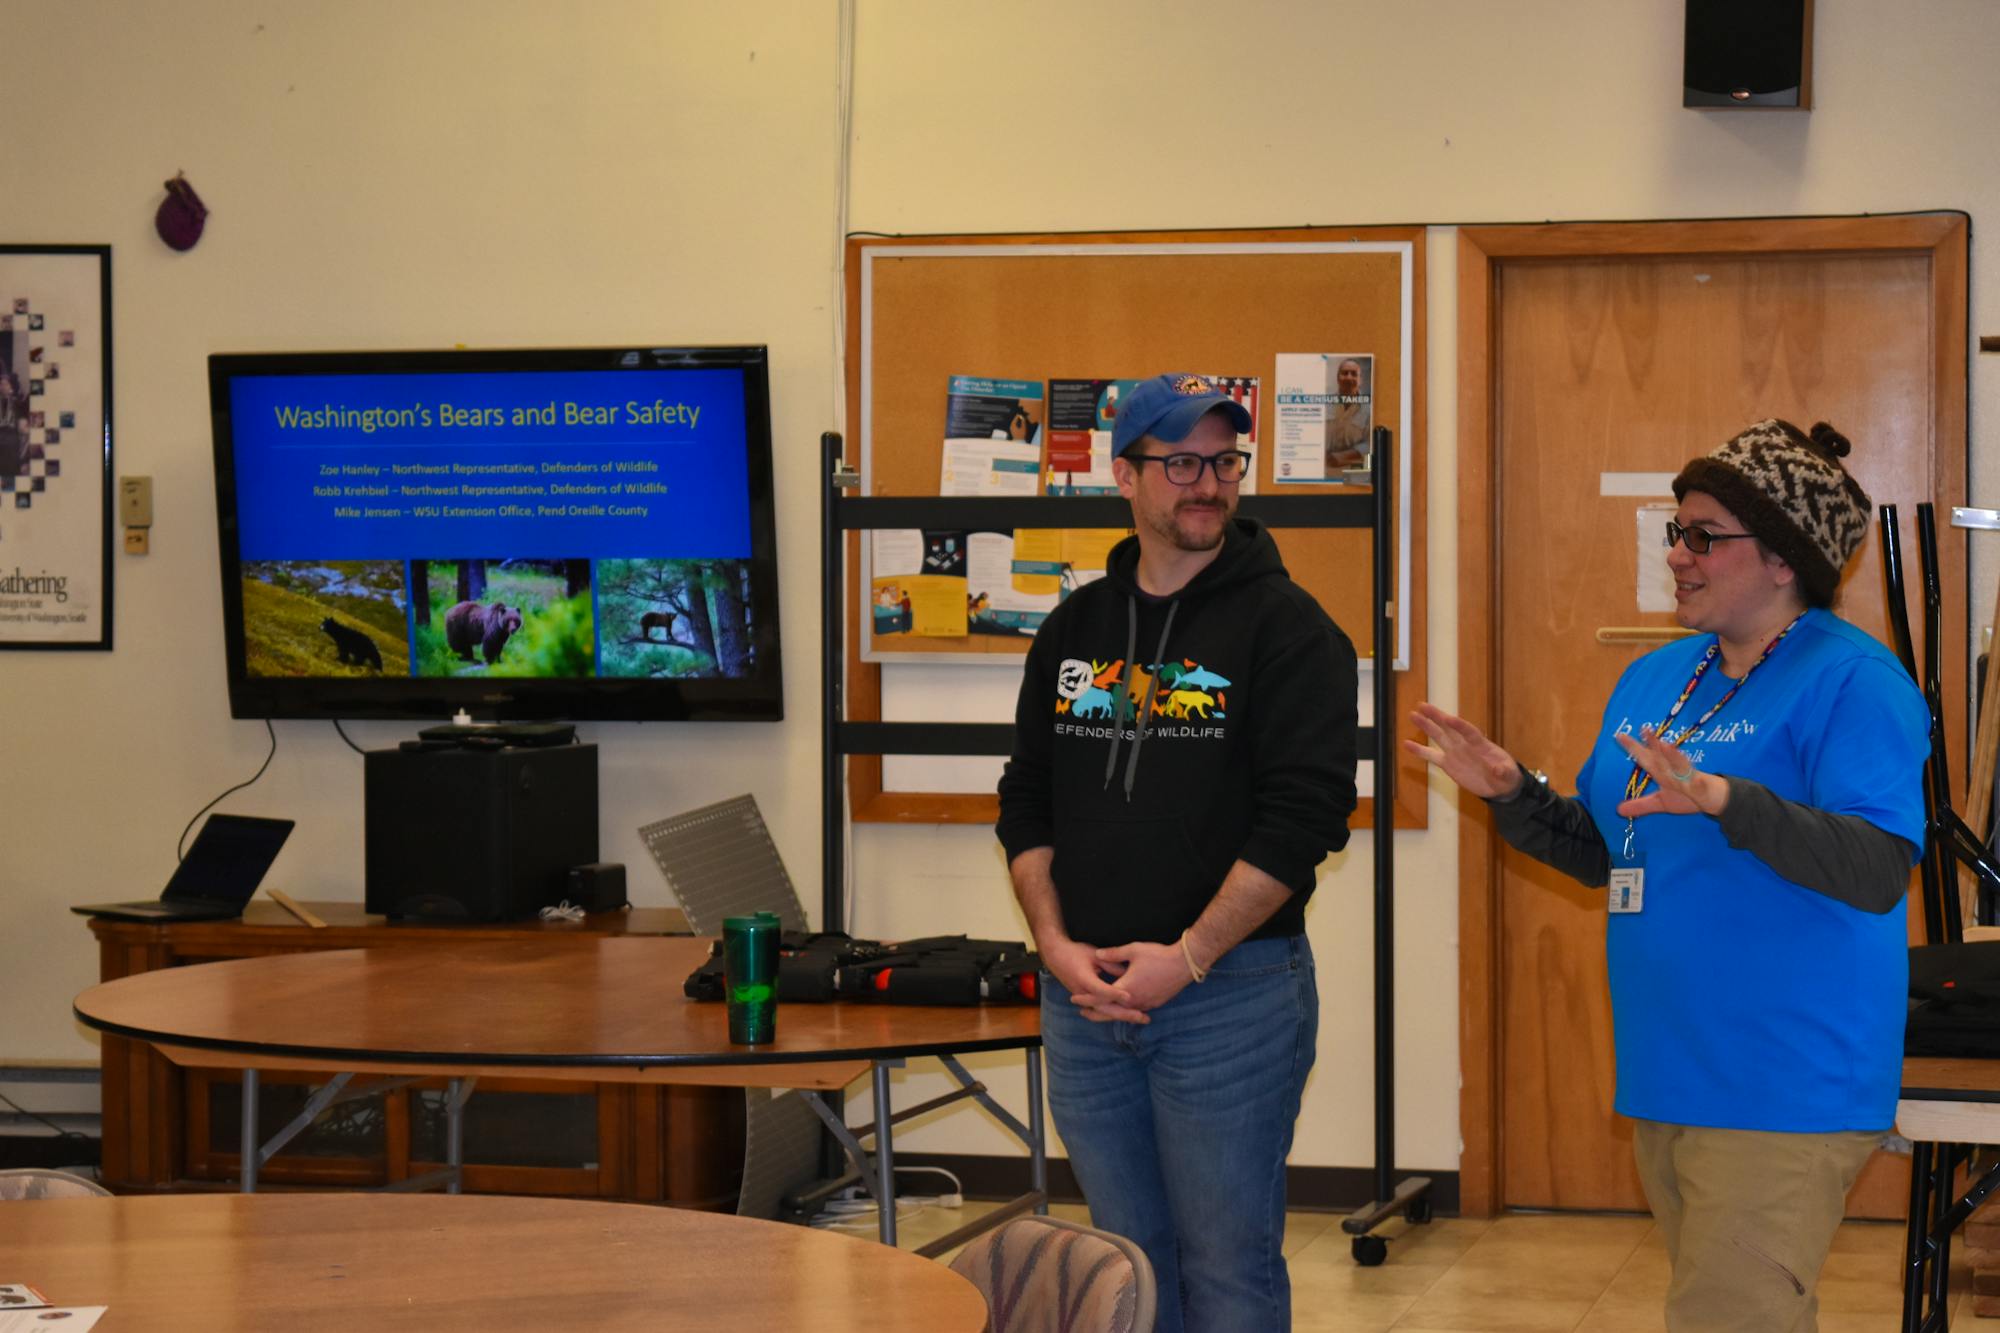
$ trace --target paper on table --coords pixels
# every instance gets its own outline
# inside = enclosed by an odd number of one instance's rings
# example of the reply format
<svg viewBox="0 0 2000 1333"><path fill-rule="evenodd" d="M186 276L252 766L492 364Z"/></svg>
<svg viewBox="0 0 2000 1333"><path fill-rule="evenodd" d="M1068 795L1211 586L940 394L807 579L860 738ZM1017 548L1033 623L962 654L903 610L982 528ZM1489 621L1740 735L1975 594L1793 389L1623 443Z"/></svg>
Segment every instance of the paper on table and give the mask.
<svg viewBox="0 0 2000 1333"><path fill-rule="evenodd" d="M60 1329L67 1333L81 1333L95 1326L109 1307L101 1306L84 1307L50 1307L0 1312L0 1333L48 1333L53 1329Z"/></svg>
<svg viewBox="0 0 2000 1333"><path fill-rule="evenodd" d="M103 1306L80 1307L51 1305L45 1295L30 1285L19 1283L0 1284L0 1333L45 1333L48 1329L86 1330L94 1326L107 1308Z"/></svg>
<svg viewBox="0 0 2000 1333"><path fill-rule="evenodd" d="M80 1333L95 1326L106 1310L105 1306L85 1307L47 1307L0 1311L0 1333L48 1333L53 1329L60 1329L67 1333Z"/></svg>

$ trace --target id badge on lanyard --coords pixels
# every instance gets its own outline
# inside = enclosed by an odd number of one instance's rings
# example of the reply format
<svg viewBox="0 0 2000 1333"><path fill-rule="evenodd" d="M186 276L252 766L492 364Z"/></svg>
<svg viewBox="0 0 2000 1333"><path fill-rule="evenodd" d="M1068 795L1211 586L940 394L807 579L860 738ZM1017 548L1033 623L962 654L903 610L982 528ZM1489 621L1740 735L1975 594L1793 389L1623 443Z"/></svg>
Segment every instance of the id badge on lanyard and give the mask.
<svg viewBox="0 0 2000 1333"><path fill-rule="evenodd" d="M1741 679L1732 684L1698 719L1675 734L1673 726L1719 653L1719 641L1709 645L1663 722L1654 730L1671 738L1677 746L1711 722L1805 615L1801 613L1772 639ZM1644 910L1644 870L1637 850L1635 820L1626 818L1623 843L1614 859L1626 863L1611 870L1608 886L1608 909L1613 914L1638 914ZM1628 801L1641 795L1650 778L1636 762L1624 793Z"/></svg>
<svg viewBox="0 0 2000 1333"><path fill-rule="evenodd" d="M1637 914L1643 911L1644 895L1644 869L1636 848L1636 822L1628 817L1621 846L1613 859L1625 863L1614 867L1610 873L1608 884L1608 911L1613 914Z"/></svg>

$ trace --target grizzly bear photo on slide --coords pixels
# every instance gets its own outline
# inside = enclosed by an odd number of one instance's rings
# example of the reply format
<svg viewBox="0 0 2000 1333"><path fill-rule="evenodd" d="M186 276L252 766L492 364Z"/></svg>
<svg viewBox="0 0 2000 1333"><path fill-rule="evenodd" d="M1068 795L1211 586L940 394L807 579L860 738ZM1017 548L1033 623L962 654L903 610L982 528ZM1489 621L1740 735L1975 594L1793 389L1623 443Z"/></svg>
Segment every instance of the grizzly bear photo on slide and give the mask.
<svg viewBox="0 0 2000 1333"><path fill-rule="evenodd" d="M486 664L490 665L499 659L509 638L521 628L522 618L519 610L497 601L488 606L468 601L455 604L445 612L444 622L447 644L455 655L467 662L474 661L474 649L478 650Z"/></svg>
<svg viewBox="0 0 2000 1333"><path fill-rule="evenodd" d="M477 676L580 679L595 675L596 642L591 561L584 559L525 556L521 557L412 560L413 674L423 677Z"/></svg>

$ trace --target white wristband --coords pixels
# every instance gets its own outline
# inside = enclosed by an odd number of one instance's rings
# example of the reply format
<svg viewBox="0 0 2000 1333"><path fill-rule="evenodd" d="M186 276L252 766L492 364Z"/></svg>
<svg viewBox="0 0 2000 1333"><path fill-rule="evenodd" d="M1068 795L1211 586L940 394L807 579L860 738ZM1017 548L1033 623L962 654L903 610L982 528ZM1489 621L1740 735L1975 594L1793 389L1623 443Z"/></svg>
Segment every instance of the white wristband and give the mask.
<svg viewBox="0 0 2000 1333"><path fill-rule="evenodd" d="M1179 944L1193 981L1198 984L1206 981L1207 970L1197 964L1187 941L1187 933L1185 929L1179 940Z"/></svg>

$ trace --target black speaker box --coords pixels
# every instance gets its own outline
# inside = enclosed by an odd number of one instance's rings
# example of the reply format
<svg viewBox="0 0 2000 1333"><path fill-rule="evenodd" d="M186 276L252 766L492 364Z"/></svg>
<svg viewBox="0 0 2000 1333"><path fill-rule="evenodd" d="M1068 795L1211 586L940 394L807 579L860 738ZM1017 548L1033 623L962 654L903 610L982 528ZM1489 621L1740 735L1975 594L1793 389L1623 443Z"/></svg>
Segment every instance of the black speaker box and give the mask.
<svg viewBox="0 0 2000 1333"><path fill-rule="evenodd" d="M1811 41L1813 0L1686 0L1684 63L1684 107L1810 108Z"/></svg>
<svg viewBox="0 0 2000 1333"><path fill-rule="evenodd" d="M591 914L624 908L628 904L625 867L622 863L592 863L570 867L567 873L564 899Z"/></svg>
<svg viewBox="0 0 2000 1333"><path fill-rule="evenodd" d="M569 868L599 861L597 751L595 746L436 748L369 751L365 756L365 910L390 917L485 922L525 918L563 899Z"/></svg>

